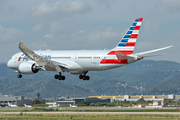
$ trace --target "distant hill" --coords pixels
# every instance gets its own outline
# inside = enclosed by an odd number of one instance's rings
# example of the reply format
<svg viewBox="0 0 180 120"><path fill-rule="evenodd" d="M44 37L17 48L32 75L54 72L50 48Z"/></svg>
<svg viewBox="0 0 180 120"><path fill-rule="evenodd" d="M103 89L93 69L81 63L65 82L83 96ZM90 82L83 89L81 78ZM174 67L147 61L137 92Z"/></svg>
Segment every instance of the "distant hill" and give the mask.
<svg viewBox="0 0 180 120"><path fill-rule="evenodd" d="M6 63L0 63L0 93L3 94L22 95L26 97L35 97L38 92L41 94L41 97L52 97L69 96L73 97L74 82L73 78L75 78L76 92L76 97L80 97L92 95L117 95L117 89L119 94L179 94L180 90L179 88L180 78L180 63L173 62L169 61L160 61L146 60L142 60L132 64L119 68L106 71L92 72L87 73L92 78L88 81L84 81L79 79L77 75L72 75L69 73L63 73L66 77L65 81L54 80L54 75L58 73L54 72L43 72L41 71L36 74L32 75L23 75L22 79L17 79L17 73L7 67ZM117 87L118 84L118 89Z"/></svg>

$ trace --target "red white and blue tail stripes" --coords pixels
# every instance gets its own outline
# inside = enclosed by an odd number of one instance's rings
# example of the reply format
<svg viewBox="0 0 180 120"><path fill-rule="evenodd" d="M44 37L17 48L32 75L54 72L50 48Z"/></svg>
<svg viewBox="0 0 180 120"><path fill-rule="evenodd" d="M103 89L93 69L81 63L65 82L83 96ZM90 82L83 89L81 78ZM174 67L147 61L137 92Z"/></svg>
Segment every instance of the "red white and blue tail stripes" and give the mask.
<svg viewBox="0 0 180 120"><path fill-rule="evenodd" d="M102 64L128 64L128 59L123 59L119 60L118 58L113 58L113 56L116 56L116 53L120 53L125 55L129 55L133 54L134 49L137 39L140 28L143 18L139 18L135 20L126 33L116 47L113 49L108 53L107 54L108 57L104 59L103 58L101 62L99 63Z"/></svg>
<svg viewBox="0 0 180 120"><path fill-rule="evenodd" d="M129 55L133 53L136 42L140 28L143 18L140 18L136 19L126 33L116 47L109 53L107 54L109 55L113 55L117 52L121 53L122 54Z"/></svg>

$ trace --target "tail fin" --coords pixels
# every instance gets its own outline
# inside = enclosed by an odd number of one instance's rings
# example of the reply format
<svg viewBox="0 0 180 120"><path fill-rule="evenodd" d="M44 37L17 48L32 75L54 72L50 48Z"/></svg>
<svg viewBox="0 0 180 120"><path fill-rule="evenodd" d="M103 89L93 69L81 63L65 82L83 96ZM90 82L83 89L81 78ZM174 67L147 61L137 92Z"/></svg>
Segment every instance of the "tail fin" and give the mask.
<svg viewBox="0 0 180 120"><path fill-rule="evenodd" d="M115 48L113 49L112 50L109 54L108 52L108 55L114 55L115 53L119 53L127 55L129 55L133 53L136 42L140 28L143 18L139 18L135 20L128 30L124 36Z"/></svg>

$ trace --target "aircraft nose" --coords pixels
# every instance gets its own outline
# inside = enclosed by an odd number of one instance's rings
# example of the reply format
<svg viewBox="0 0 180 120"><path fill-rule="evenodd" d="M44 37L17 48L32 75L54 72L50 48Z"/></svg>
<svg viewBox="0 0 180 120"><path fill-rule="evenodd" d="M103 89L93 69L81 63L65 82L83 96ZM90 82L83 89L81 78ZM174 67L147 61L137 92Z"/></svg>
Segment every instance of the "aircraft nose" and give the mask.
<svg viewBox="0 0 180 120"><path fill-rule="evenodd" d="M7 65L9 68L13 68L12 60L10 59L7 64Z"/></svg>
<svg viewBox="0 0 180 120"><path fill-rule="evenodd" d="M7 65L10 69L11 64L10 63L10 59L7 64Z"/></svg>

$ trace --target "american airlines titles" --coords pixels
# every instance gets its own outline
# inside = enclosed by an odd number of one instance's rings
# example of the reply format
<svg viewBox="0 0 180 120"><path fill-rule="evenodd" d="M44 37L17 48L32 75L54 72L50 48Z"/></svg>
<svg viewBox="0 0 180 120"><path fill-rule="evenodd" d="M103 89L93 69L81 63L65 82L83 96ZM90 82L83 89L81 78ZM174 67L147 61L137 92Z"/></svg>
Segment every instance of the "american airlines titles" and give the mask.
<svg viewBox="0 0 180 120"><path fill-rule="evenodd" d="M40 54L39 56L46 60L51 60L51 55L44 55ZM31 59L26 56L24 56L23 59L23 61L29 61Z"/></svg>

